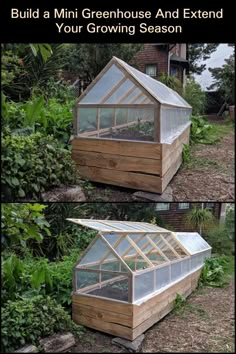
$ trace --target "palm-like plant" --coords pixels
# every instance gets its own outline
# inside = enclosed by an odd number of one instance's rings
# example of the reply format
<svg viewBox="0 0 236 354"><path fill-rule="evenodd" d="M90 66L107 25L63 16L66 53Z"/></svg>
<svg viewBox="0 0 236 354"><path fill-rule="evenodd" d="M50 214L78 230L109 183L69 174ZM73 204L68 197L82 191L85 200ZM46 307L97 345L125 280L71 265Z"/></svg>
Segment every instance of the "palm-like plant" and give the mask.
<svg viewBox="0 0 236 354"><path fill-rule="evenodd" d="M208 209L194 207L188 214L186 220L188 225L190 225L200 231L199 232L201 235L204 227L207 227L214 224L215 218L211 211Z"/></svg>

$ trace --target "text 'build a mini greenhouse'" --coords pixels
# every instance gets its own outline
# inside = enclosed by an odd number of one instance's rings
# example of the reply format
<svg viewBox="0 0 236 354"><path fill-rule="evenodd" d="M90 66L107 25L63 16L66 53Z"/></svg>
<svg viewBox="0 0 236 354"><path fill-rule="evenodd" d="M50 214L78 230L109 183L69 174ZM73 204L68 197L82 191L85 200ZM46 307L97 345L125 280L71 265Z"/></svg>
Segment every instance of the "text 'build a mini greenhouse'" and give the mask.
<svg viewBox="0 0 236 354"><path fill-rule="evenodd" d="M77 165L81 176L92 181L110 184L158 193L162 193L181 165L183 144L189 144L191 106L177 93L160 82L137 70L121 60L114 57L79 98L76 104L74 126L75 134L72 144L72 156Z"/></svg>
<svg viewBox="0 0 236 354"><path fill-rule="evenodd" d="M75 322L101 331L132 340L142 333L172 310L174 301L177 294L187 296L196 288L203 264L205 259L211 255L211 246L197 233L179 232L175 233L151 224L140 222L97 220L67 219L71 221L98 231L97 235L76 264L74 270L72 304L72 317Z"/></svg>

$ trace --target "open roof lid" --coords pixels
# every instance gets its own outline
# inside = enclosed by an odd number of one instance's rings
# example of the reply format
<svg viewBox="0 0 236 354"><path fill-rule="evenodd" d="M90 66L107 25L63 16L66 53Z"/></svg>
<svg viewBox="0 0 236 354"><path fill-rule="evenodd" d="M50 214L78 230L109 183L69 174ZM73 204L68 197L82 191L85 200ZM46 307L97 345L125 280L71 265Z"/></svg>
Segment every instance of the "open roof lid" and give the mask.
<svg viewBox="0 0 236 354"><path fill-rule="evenodd" d="M203 239L199 233L195 232L175 232L175 235L176 237L179 241L186 249L191 255L195 254L196 253L205 251L211 249L211 246Z"/></svg>
<svg viewBox="0 0 236 354"><path fill-rule="evenodd" d="M73 219L69 218L66 220L76 223L80 225L85 226L98 231L105 232L124 233L124 232L137 234L138 233L154 233L159 232L163 233L167 233L171 232L167 230L158 226L149 223L141 222L136 222L108 220L81 219Z"/></svg>

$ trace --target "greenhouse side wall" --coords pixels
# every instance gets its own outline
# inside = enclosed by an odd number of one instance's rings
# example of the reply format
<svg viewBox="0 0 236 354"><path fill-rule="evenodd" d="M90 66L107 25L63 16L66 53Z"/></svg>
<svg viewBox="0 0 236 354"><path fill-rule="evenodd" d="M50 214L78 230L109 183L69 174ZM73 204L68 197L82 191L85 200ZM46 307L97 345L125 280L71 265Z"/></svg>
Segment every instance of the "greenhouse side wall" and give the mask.
<svg viewBox="0 0 236 354"><path fill-rule="evenodd" d="M173 309L175 297L177 293L185 297L191 294L193 290L197 287L198 281L201 271L199 268L181 280L178 281L160 293L141 303L140 305L122 302L90 296L83 294L73 294L72 299L72 318L77 323L94 329L130 340L134 340L136 338L158 321L168 314Z"/></svg>
<svg viewBox="0 0 236 354"><path fill-rule="evenodd" d="M81 177L92 181L129 188L142 190L157 193L162 193L177 171L182 162L182 154L183 144L189 144L190 127L188 126L179 136L175 138L171 144L163 144L152 142L134 141L85 137L75 137L72 142L72 157L75 162Z"/></svg>

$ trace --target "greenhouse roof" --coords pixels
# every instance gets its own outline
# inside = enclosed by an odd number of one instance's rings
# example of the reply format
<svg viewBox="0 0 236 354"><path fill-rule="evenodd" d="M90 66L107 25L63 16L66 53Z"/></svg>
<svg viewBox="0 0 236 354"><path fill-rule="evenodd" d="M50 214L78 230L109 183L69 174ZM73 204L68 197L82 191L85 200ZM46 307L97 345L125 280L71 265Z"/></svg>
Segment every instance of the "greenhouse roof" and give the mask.
<svg viewBox="0 0 236 354"><path fill-rule="evenodd" d="M210 246L202 238L198 233L174 233L155 225L149 223L107 220L79 219L66 219L80 225L85 226L98 231L98 236L92 242L78 262L77 267L95 267L100 264L107 263L116 260L120 261L125 269L132 272L127 262L135 258L145 263L146 267L153 267L160 266L167 263L185 258L193 254L210 249Z"/></svg>
<svg viewBox="0 0 236 354"><path fill-rule="evenodd" d="M78 100L78 102L81 106L85 104L152 104L156 101L162 104L182 108L186 108L191 109L191 106L175 91L144 73L127 64L127 63L115 57L114 56L111 60L94 80L81 95Z"/></svg>

